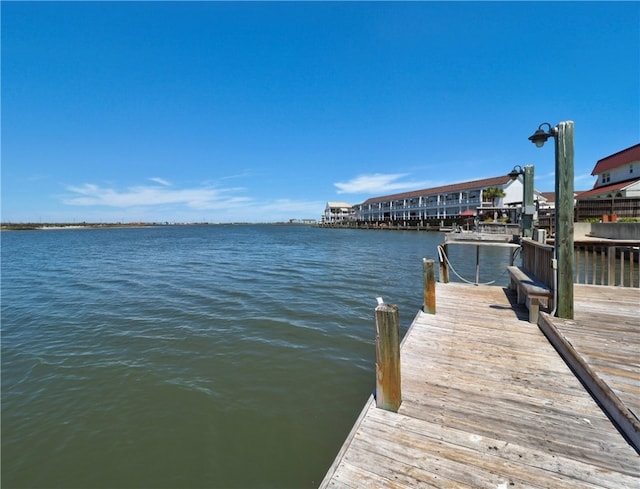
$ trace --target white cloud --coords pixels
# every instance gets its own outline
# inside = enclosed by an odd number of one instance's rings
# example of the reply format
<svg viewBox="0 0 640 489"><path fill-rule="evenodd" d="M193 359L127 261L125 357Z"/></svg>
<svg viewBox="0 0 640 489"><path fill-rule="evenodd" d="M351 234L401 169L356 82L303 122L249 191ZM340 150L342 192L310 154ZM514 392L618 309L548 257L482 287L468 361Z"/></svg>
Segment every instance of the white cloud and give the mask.
<svg viewBox="0 0 640 489"><path fill-rule="evenodd" d="M424 181L399 181L408 175L407 173L389 174L383 174L377 173L369 175L361 175L346 182L338 182L334 184L340 194L386 194L399 191L408 190L415 190L432 186L434 182Z"/></svg>
<svg viewBox="0 0 640 489"><path fill-rule="evenodd" d="M150 178L150 180L160 184L160 185L167 186L171 186L171 183L168 181L159 177L152 177L154 178Z"/></svg>
<svg viewBox="0 0 640 489"><path fill-rule="evenodd" d="M181 204L194 209L201 209L215 207L224 199L224 192L213 188L195 188L177 189L169 188L165 185L159 186L136 186L121 190L102 187L89 183L79 186L72 186L66 187L73 195L63 200L65 204L79 206L100 206L126 208L136 206L153 206L171 204Z"/></svg>
<svg viewBox="0 0 640 489"><path fill-rule="evenodd" d="M299 218L311 218L318 217L324 208L324 202L283 199L259 199L246 195L246 189L239 187L220 188L211 185L189 188L175 188L167 181L161 178L149 178L158 185L142 185L119 189L112 186L102 186L90 183L67 187L69 194L62 199L64 204L83 208L83 215L102 216L100 220L112 220L121 221L123 214L133 220L150 221L191 221L228 222L238 221L247 222L273 222Z"/></svg>
<svg viewBox="0 0 640 489"><path fill-rule="evenodd" d="M327 202L315 201L298 201L287 199L277 199L263 204L259 206L265 210L269 211L294 213L299 214L303 217L313 217L322 212Z"/></svg>
<svg viewBox="0 0 640 489"><path fill-rule="evenodd" d="M577 183L588 182L592 184L596 179L597 178L589 173L584 173L582 174L575 175L574 181Z"/></svg>

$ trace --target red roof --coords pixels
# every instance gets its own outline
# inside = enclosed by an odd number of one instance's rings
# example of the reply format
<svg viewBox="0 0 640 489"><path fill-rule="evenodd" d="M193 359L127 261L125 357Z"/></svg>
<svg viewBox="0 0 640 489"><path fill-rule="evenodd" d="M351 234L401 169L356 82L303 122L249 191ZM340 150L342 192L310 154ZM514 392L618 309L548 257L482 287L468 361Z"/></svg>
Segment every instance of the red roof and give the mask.
<svg viewBox="0 0 640 489"><path fill-rule="evenodd" d="M592 175L599 175L603 173L619 167L636 161L640 161L640 143L635 145L614 154L606 157L598 161L591 174Z"/></svg>
<svg viewBox="0 0 640 489"><path fill-rule="evenodd" d="M555 192L540 192L540 194L546 201L546 203L554 203L555 201Z"/></svg>
<svg viewBox="0 0 640 489"><path fill-rule="evenodd" d="M624 189L630 186L635 183L640 182L640 178L635 178L637 179L628 180L598 187L588 191L580 193L576 196L576 199L581 199L586 197L590 197L596 195L608 193Z"/></svg>
<svg viewBox="0 0 640 489"><path fill-rule="evenodd" d="M506 185L512 178L505 174L504 176L496 177L448 185L444 186L401 193L367 199L363 204L368 204L401 199L411 198L442 193L476 189Z"/></svg>

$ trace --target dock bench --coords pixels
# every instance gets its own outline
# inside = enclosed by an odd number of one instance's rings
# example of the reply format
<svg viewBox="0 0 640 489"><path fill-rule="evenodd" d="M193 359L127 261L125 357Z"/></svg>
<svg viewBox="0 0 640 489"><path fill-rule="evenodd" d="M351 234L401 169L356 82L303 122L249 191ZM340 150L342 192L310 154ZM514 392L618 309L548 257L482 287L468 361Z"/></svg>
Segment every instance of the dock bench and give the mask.
<svg viewBox="0 0 640 489"><path fill-rule="evenodd" d="M553 301L552 290L520 267L516 266L509 266L508 270L510 277L509 289L517 291L517 300L518 304L525 304L529 312L529 322L537 324L541 300L546 300L546 305L551 309Z"/></svg>

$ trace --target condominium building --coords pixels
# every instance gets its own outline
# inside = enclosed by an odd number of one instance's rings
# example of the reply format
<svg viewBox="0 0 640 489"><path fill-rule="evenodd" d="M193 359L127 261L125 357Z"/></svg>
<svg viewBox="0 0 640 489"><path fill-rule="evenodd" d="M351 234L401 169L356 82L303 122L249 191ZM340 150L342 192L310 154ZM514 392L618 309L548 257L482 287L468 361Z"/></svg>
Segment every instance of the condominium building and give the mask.
<svg viewBox="0 0 640 489"><path fill-rule="evenodd" d="M523 186L521 178L513 179L506 175L496 177L389 195L371 198L360 204L354 206L355 220L361 222L398 221L417 221L439 219L456 216L477 215L484 208L496 208L514 206L523 202ZM489 197L497 187L505 194L501 197Z"/></svg>
<svg viewBox="0 0 640 489"><path fill-rule="evenodd" d="M322 224L329 225L339 225L354 219L354 208L351 204L342 202L327 202L322 219Z"/></svg>

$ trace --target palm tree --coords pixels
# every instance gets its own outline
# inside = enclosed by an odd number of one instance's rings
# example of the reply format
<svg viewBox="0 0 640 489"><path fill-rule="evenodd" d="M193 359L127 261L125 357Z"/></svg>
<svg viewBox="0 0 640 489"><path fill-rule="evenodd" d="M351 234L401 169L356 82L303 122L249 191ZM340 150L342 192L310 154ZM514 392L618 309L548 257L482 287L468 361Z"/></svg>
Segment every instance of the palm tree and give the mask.
<svg viewBox="0 0 640 489"><path fill-rule="evenodd" d="M496 207L496 201L506 196L505 190L500 187L489 187L482 192L483 201L489 201Z"/></svg>

